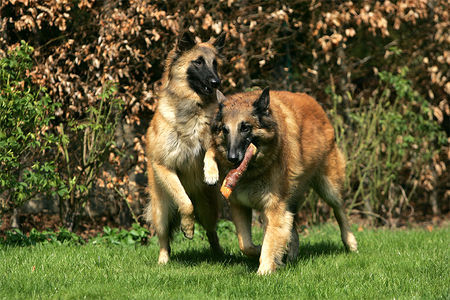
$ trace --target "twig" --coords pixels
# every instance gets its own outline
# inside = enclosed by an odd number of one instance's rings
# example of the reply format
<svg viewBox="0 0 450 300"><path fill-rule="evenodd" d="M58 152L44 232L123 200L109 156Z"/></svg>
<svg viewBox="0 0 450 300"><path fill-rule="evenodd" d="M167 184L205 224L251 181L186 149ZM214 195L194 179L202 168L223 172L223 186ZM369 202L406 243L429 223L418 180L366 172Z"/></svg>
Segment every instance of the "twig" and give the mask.
<svg viewBox="0 0 450 300"><path fill-rule="evenodd" d="M350 211L353 213L361 213L366 215L371 216L378 218L384 222L386 223L384 224L388 224L388 223L387 219L384 218L380 215L372 212L366 211L364 211L353 209Z"/></svg>
<svg viewBox="0 0 450 300"><path fill-rule="evenodd" d="M125 203L126 203L129 210L131 214L134 221L139 224L139 222L135 214L126 198L124 194L115 186L114 185L114 190L122 197Z"/></svg>

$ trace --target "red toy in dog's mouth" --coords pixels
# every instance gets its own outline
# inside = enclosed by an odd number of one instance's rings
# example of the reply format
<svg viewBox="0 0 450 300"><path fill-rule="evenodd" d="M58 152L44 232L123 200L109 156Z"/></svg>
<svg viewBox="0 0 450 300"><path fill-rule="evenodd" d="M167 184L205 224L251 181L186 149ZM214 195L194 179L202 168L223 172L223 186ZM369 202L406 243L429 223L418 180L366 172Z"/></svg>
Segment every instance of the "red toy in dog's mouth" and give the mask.
<svg viewBox="0 0 450 300"><path fill-rule="evenodd" d="M251 159L257 151L257 147L253 144L251 142L245 153L244 157L242 161L238 167L229 171L229 172L225 178L221 187L220 191L225 198L228 199L236 185L242 175L246 170Z"/></svg>

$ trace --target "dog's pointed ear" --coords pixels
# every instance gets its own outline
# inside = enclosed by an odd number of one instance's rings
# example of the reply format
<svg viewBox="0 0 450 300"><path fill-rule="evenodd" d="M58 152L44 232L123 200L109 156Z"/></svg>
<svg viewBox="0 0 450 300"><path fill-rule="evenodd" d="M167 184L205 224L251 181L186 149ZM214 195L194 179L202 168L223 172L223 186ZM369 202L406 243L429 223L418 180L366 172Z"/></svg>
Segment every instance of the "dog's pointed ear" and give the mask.
<svg viewBox="0 0 450 300"><path fill-rule="evenodd" d="M222 92L218 89L216 89L216 99L218 103L223 103L226 99L226 98Z"/></svg>
<svg viewBox="0 0 450 300"><path fill-rule="evenodd" d="M222 32L215 40L212 44L219 52L224 46L226 37L226 34L223 30Z"/></svg>
<svg viewBox="0 0 450 300"><path fill-rule="evenodd" d="M268 113L270 101L270 97L269 92L270 91L269 87L266 87L262 92L259 98L253 103L254 111L256 114L263 115L267 115Z"/></svg>
<svg viewBox="0 0 450 300"><path fill-rule="evenodd" d="M187 51L193 48L196 44L194 36L188 31L185 31L180 39L178 40L176 49L179 53Z"/></svg>

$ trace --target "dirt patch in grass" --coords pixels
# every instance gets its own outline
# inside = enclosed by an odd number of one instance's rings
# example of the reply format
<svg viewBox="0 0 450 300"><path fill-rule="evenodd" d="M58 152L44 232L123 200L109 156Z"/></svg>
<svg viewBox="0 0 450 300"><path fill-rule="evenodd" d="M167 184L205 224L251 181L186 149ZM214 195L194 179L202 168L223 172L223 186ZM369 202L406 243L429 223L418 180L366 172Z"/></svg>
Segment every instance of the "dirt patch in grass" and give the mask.
<svg viewBox="0 0 450 300"><path fill-rule="evenodd" d="M19 214L20 231L28 234L33 227L39 231L48 230L58 231L62 227L62 223L58 215L52 214L39 213L37 214ZM104 216L95 218L86 217L82 218L75 232L77 234L86 240L97 235L102 232L104 227L108 226L112 228L126 229L130 229L131 226L124 226ZM450 213L439 216L417 216L406 219L398 220L396 228L402 229L413 228L424 228L430 231L436 228L450 226ZM368 228L375 227L369 220L358 215L352 215L350 218L351 224L358 224L359 231ZM5 214L0 221L0 238L5 237L5 232L12 229L10 225L11 214ZM299 232L311 226L308 220L310 219L305 212L300 212L300 216L298 224ZM146 227L150 232L153 237L154 232L148 224L142 223L141 225ZM331 221L335 222L334 217Z"/></svg>

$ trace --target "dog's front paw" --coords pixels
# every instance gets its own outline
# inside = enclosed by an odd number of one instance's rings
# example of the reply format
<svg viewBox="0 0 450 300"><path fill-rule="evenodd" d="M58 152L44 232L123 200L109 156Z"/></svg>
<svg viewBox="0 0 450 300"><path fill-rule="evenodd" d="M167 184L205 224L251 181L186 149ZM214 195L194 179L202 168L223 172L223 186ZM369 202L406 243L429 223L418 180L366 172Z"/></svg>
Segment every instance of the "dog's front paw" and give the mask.
<svg viewBox="0 0 450 300"><path fill-rule="evenodd" d="M219 173L217 165L215 162L215 161L206 160L205 162L204 169L204 181L209 185L214 185L218 182L219 178Z"/></svg>
<svg viewBox="0 0 450 300"><path fill-rule="evenodd" d="M169 261L169 252L167 250L163 249L164 250L160 250L158 261L158 264L163 265L167 264Z"/></svg>
<svg viewBox="0 0 450 300"><path fill-rule="evenodd" d="M276 265L274 264L265 265L267 264L261 264L258 269L257 274L258 275L269 275L276 271Z"/></svg>
<svg viewBox="0 0 450 300"><path fill-rule="evenodd" d="M182 216L181 219L181 230L186 238L189 239L193 239L194 233L194 226L195 222L193 216Z"/></svg>

